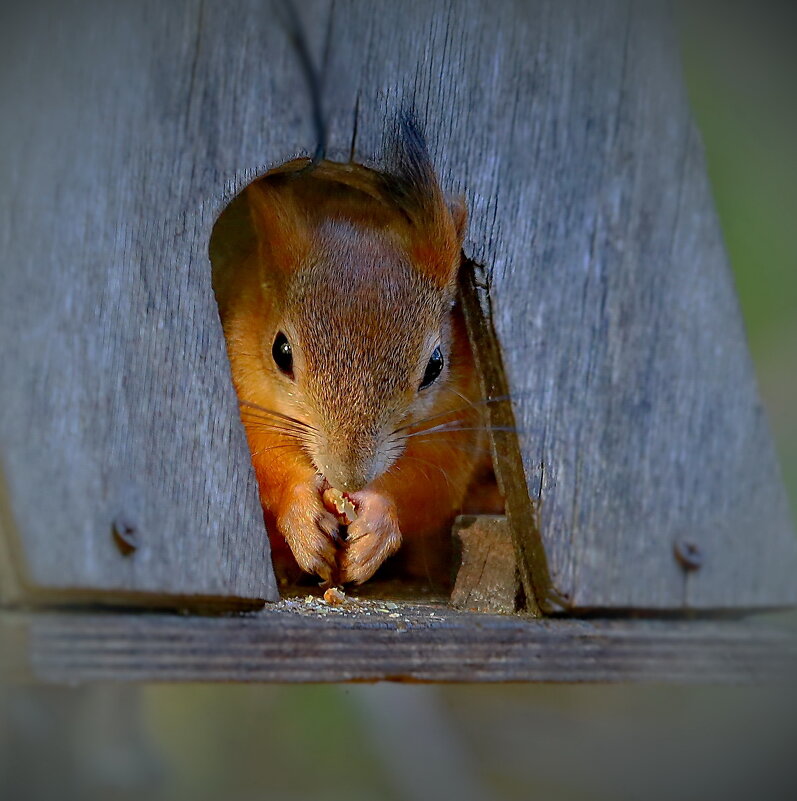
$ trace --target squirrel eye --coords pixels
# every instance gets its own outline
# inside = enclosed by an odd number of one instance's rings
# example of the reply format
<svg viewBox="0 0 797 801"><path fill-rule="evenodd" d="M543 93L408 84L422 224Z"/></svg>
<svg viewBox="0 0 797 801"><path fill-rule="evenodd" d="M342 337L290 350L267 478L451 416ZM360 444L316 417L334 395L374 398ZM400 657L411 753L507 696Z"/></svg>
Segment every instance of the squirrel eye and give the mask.
<svg viewBox="0 0 797 801"><path fill-rule="evenodd" d="M418 389L422 390L428 387L438 378L442 371L444 364L444 360L439 345L433 352L429 360L421 383Z"/></svg>
<svg viewBox="0 0 797 801"><path fill-rule="evenodd" d="M281 372L292 378L293 376L293 365L292 348L287 338L284 333L280 331L276 336L272 348L272 355L275 362Z"/></svg>

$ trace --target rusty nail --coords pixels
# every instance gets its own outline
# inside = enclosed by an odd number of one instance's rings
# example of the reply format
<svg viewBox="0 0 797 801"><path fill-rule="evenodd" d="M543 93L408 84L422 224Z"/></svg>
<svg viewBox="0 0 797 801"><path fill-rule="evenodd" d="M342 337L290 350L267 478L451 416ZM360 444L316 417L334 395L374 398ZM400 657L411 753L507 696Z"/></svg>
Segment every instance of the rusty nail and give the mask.
<svg viewBox="0 0 797 801"><path fill-rule="evenodd" d="M692 542L684 541L680 541L674 544L674 556L684 570L688 572L700 569L703 563L703 555L699 546Z"/></svg>
<svg viewBox="0 0 797 801"><path fill-rule="evenodd" d="M112 524L112 537L117 547L123 556L129 556L138 548L137 533L135 526L126 519L122 517L117 517Z"/></svg>

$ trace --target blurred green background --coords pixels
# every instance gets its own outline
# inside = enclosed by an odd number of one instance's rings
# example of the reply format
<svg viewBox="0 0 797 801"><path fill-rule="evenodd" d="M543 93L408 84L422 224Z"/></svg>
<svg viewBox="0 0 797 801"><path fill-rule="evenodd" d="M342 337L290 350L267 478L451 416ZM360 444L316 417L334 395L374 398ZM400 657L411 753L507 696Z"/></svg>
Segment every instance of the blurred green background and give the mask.
<svg viewBox="0 0 797 801"><path fill-rule="evenodd" d="M736 282L764 403L768 410L794 512L797 507L797 2L772 2L685 0L678 4L686 78L694 112L703 137L714 196Z"/></svg>
<svg viewBox="0 0 797 801"><path fill-rule="evenodd" d="M793 695L770 689L681 687L457 686L193 686L0 689L0 799L190 799L196 801L423 799L538 799L585 801L601 799L797 799L797 702ZM797 14L792 2L686 2L678 4L686 76L696 117L703 134L715 198L739 292L763 399L768 409L792 503L797 508L797 89Z"/></svg>

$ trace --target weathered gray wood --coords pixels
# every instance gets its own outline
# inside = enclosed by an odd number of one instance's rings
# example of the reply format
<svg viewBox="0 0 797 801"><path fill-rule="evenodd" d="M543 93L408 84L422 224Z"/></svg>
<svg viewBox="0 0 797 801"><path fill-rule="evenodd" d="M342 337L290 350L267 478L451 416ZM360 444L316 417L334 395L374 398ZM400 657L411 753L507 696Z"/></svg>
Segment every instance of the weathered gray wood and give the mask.
<svg viewBox="0 0 797 801"><path fill-rule="evenodd" d="M527 503L509 510L530 553L533 586L548 607L694 609L770 606L794 602L797 552L767 428L760 410L738 310L679 73L677 44L663 3L509 2L499 11L487 2L347 2L301 3L313 53L323 65L332 157L385 165L385 139L401 103L414 102L447 190L466 190L471 219L466 252L491 274L490 303L522 434L523 475L508 469L502 480L520 500L526 487L539 507L539 528ZM35 2L4 8L0 37L0 166L2 247L0 457L8 486L23 578L29 588L193 596L275 597L266 545L211 292L206 250L212 222L225 203L257 173L314 148L306 91L293 53L266 2L134 2L58 4ZM680 539L696 542L704 555L702 569L685 574L672 553ZM136 527L140 546L123 557L110 534L115 518Z"/></svg>
<svg viewBox="0 0 797 801"><path fill-rule="evenodd" d="M456 570L456 577L450 600L453 607L457 609L488 614L505 614L517 611L521 587L517 562L517 555L506 516L501 515L481 515L477 516L462 516L455 520L452 532L456 550L459 555L459 564Z"/></svg>
<svg viewBox="0 0 797 801"><path fill-rule="evenodd" d="M284 156L290 154L303 113L295 101L303 89L299 76L284 81L281 95L262 91L290 59L289 47L260 5L249 6L247 20L199 3L80 3L68 5L36 2L20 7L4 6L0 50L0 106L3 118L0 148L2 275L0 337L5 351L0 366L0 448L18 537L21 580L32 594L43 590L119 593L148 602L148 596L272 598L277 597L261 516L230 380L206 254L212 223L228 196L225 183L234 176L252 175L267 153L262 134L273 117L285 120ZM139 544L134 554L123 557L113 540L112 524L120 518L136 528ZM234 87L245 87L247 103L237 106Z"/></svg>
<svg viewBox="0 0 797 801"><path fill-rule="evenodd" d="M384 605L379 602L363 602L354 610L324 606L323 602L284 601L251 616L218 618L141 614L0 614L0 635L6 627L24 628L27 636L26 677L38 681L72 684L93 681L286 681L492 681L731 683L775 681L793 682L797 673L797 642L791 632L733 622L636 620L614 621L545 620L516 616L489 616L463 613L441 606Z"/></svg>
<svg viewBox="0 0 797 801"><path fill-rule="evenodd" d="M379 161L384 129L403 98L413 99L424 121L435 159L449 190L465 189L471 220L465 251L490 274L491 288L482 305L491 309L521 436L524 476L507 468L500 479L512 498L523 483L537 508L538 527L529 509L508 506L509 517L522 526L538 600L549 608L715 609L793 604L797 601L797 546L768 428L759 402L740 315L708 187L700 142L689 112L668 3L529 2L509 4L499 14L491 4L386 4L374 15L357 3L335 4L328 74L350 73L354 90L332 81L336 109L359 103L355 159ZM696 544L704 557L700 570L685 572L672 553L681 540ZM345 112L335 117L338 146L345 150Z"/></svg>

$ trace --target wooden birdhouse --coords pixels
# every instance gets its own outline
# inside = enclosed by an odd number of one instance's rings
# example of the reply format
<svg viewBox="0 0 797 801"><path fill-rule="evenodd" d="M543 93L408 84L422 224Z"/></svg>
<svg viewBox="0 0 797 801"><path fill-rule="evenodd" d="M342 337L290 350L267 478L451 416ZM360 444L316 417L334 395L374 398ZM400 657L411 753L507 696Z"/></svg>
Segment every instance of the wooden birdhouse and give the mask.
<svg viewBox="0 0 797 801"><path fill-rule="evenodd" d="M502 575L519 576L524 606L515 615L488 615L491 589L479 614L417 599L336 607L280 600L213 291L208 249L213 225L229 202L254 178L296 157L311 155L316 145L305 76L277 4L126 2L24 5L9 14L0 34L0 172L3 291L0 295L0 526L0 594L7 666L43 680L140 679L334 680L396 678L464 680L742 679L795 667L796 646L786 635L712 618L790 607L797 602L797 543L745 340L743 325L681 76L675 31L667 4L526 2L496 13L488 2L302 2L309 53L321 69L330 159L387 170L386 143L402 106L414 106L445 191L465 194L469 215L462 289L485 395L512 399L491 407L496 430L492 445L513 546L482 521L492 544L482 556Z"/></svg>

